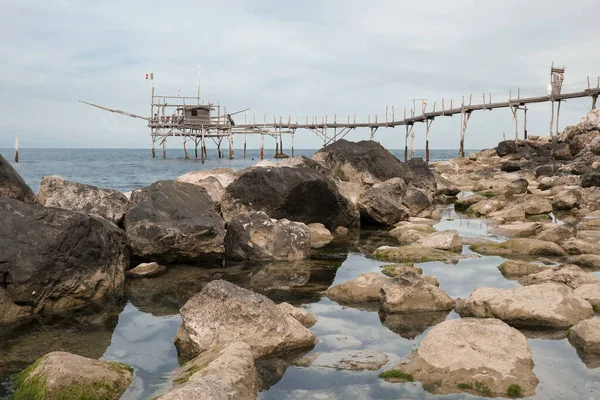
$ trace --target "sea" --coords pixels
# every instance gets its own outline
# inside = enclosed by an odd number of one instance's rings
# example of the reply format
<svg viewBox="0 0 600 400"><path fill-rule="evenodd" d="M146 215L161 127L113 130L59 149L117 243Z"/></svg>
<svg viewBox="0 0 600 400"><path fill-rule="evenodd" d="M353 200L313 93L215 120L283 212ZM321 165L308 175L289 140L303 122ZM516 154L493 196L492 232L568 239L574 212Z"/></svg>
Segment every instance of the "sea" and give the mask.
<svg viewBox="0 0 600 400"><path fill-rule="evenodd" d="M185 159L183 149L167 149L167 158L162 159L162 149L156 151L157 158L152 158L150 149L50 149L24 148L19 150L19 163L12 164L25 181L36 193L43 176L58 175L68 180L126 192L134 189L148 186L156 181L173 179L192 171L213 169L219 167L240 170L251 166L261 161L259 149L248 149L244 159L242 149L234 149L234 159L218 158L217 149L207 149L207 157L203 165L200 158L195 159L193 151L189 152L191 158ZM447 160L458 156L458 150L430 150L430 161ZM318 149L295 149L294 155L312 157ZM0 153L9 161L14 161L14 149L0 149ZM265 150L265 160L276 161L273 150ZM390 150L399 160L404 160L404 150ZM415 157L425 158L425 150L415 150ZM291 155L291 149L284 149L283 153Z"/></svg>

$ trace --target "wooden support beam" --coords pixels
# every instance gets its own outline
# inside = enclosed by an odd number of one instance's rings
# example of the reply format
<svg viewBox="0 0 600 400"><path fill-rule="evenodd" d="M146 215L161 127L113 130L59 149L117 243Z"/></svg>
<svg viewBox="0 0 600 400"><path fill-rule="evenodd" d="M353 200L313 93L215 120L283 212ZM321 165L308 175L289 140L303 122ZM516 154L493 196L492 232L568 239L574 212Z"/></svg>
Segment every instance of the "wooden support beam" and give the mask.
<svg viewBox="0 0 600 400"><path fill-rule="evenodd" d="M185 159L189 159L189 155L187 151L187 147L186 144L187 140L187 136L184 136L183 144L184 154Z"/></svg>
<svg viewBox="0 0 600 400"><path fill-rule="evenodd" d="M152 150L151 148L152 154L152 158L156 158L155 151L155 138L156 137L152 136Z"/></svg>
<svg viewBox="0 0 600 400"><path fill-rule="evenodd" d="M166 156L166 137L164 137L162 142L163 150L163 157L165 160Z"/></svg>
<svg viewBox="0 0 600 400"><path fill-rule="evenodd" d="M592 95L592 104L591 108L592 110L596 109L596 105L598 97L598 95L594 95L593 97Z"/></svg>
<svg viewBox="0 0 600 400"><path fill-rule="evenodd" d="M528 110L526 106L524 108L524 139L526 140L528 139L527 124L527 110Z"/></svg>
<svg viewBox="0 0 600 400"><path fill-rule="evenodd" d="M264 135L262 131L261 130L260 139L260 158L261 160L264 159Z"/></svg>
<svg viewBox="0 0 600 400"><path fill-rule="evenodd" d="M198 143L197 139L194 139L194 145L195 143L194 149L195 157L197 160L198 156Z"/></svg>
<svg viewBox="0 0 600 400"><path fill-rule="evenodd" d="M552 110L551 113L550 130L550 137L553 137L553 133L554 117L554 100L551 100L551 106Z"/></svg>
<svg viewBox="0 0 600 400"><path fill-rule="evenodd" d="M15 150L14 159L15 163L18 163L19 161L19 149L18 151L19 145L19 135L16 135L15 144Z"/></svg>
<svg viewBox="0 0 600 400"><path fill-rule="evenodd" d="M205 130L203 129L201 129L201 163L204 164L206 155L205 140Z"/></svg>
<svg viewBox="0 0 600 400"><path fill-rule="evenodd" d="M515 124L515 141L519 140L518 139L518 105L514 105L516 106L511 106L511 110L513 115L513 117Z"/></svg>
<svg viewBox="0 0 600 400"><path fill-rule="evenodd" d="M294 136L295 132L293 130L291 133L291 156L294 157Z"/></svg>
<svg viewBox="0 0 600 400"><path fill-rule="evenodd" d="M559 134L559 126L560 110L562 101L559 100L558 102L557 109L556 127L556 136L560 135Z"/></svg>

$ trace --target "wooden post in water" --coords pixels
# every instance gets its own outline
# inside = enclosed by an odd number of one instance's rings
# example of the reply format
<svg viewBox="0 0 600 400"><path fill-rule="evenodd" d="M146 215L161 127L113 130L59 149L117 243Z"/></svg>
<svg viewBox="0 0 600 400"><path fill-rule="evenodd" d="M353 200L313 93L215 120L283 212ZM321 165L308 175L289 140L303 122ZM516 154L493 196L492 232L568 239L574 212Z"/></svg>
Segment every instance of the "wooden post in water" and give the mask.
<svg viewBox="0 0 600 400"><path fill-rule="evenodd" d="M204 128L202 128L201 131L201 163L204 164L206 153L205 145Z"/></svg>
<svg viewBox="0 0 600 400"><path fill-rule="evenodd" d="M19 161L19 153L18 149L19 145L19 135L16 135L15 146L15 154L14 159L15 163L18 163Z"/></svg>
<svg viewBox="0 0 600 400"><path fill-rule="evenodd" d="M527 126L527 110L528 110L526 106L524 108L524 139L526 140L528 139Z"/></svg>
<svg viewBox="0 0 600 400"><path fill-rule="evenodd" d="M153 135L152 138L152 150L151 148L152 154L152 158L156 158L155 151L155 141L156 141Z"/></svg>
<svg viewBox="0 0 600 400"><path fill-rule="evenodd" d="M558 137L559 133L559 125L560 111L561 103L563 103L559 100L558 102L557 109L556 128L556 134Z"/></svg>
<svg viewBox="0 0 600 400"><path fill-rule="evenodd" d="M413 159L414 157L414 151L415 135L414 130L411 129L411 144L410 159Z"/></svg>
<svg viewBox="0 0 600 400"><path fill-rule="evenodd" d="M551 113L550 130L550 136L552 139L553 135L554 115L554 101L552 97L551 102L552 111Z"/></svg>
<svg viewBox="0 0 600 400"><path fill-rule="evenodd" d="M260 139L260 158L261 160L264 159L264 134L261 130Z"/></svg>
<svg viewBox="0 0 600 400"><path fill-rule="evenodd" d="M229 158L230 160L234 158L233 138L233 135L231 129L229 132Z"/></svg>
<svg viewBox="0 0 600 400"><path fill-rule="evenodd" d="M291 156L294 157L294 133L292 130L291 135Z"/></svg>
<svg viewBox="0 0 600 400"><path fill-rule="evenodd" d="M166 156L166 137L164 137L162 142L163 150L163 157L165 160Z"/></svg>
<svg viewBox="0 0 600 400"><path fill-rule="evenodd" d="M187 140L187 136L184 136L183 144L184 154L185 159L189 159L189 155L187 151L187 147L186 144Z"/></svg>
<svg viewBox="0 0 600 400"><path fill-rule="evenodd" d="M511 110L513 115L513 117L515 124L515 141L519 140L518 139L518 105L514 105L516 106L511 106Z"/></svg>
<svg viewBox="0 0 600 400"><path fill-rule="evenodd" d="M194 147L195 153L195 157L197 160L198 156L198 143L197 138L194 138L195 148Z"/></svg>

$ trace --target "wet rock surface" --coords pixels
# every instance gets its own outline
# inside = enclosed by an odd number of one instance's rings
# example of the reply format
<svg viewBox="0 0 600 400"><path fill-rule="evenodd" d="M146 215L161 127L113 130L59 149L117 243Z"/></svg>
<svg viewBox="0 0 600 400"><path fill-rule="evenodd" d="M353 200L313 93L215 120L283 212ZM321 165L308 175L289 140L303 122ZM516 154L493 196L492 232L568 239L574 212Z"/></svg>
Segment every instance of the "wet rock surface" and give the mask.
<svg viewBox="0 0 600 400"><path fill-rule="evenodd" d="M600 355L600 320L596 319L588 319L572 327L569 331L568 340L575 347L582 350L584 353Z"/></svg>
<svg viewBox="0 0 600 400"><path fill-rule="evenodd" d="M443 290L424 279L423 277L412 272L408 272L387 282L381 287L379 300L381 304L382 310L387 313L413 313L451 310L455 304L454 300L447 295Z"/></svg>

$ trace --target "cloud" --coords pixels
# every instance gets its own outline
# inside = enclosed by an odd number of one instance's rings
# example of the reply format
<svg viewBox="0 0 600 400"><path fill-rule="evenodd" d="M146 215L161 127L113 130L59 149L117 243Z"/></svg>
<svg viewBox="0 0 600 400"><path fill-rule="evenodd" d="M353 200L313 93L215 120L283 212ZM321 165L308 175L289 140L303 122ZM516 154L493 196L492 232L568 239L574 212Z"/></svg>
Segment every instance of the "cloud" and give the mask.
<svg viewBox="0 0 600 400"><path fill-rule="evenodd" d="M77 103L81 99L145 115L149 114L150 83L142 79L145 72L156 72L156 93L173 95L179 90L188 95L196 95L196 68L202 66L202 97L226 106L230 112L250 107L249 118L272 120L273 116L304 120L308 115L346 120L349 114L366 121L367 117L384 119L386 106L394 106L397 116L413 104L407 99L426 98L430 104L471 95L478 101L484 92L501 101L520 87L523 94L545 92L551 61L567 65L566 87L583 87L587 75L600 76L600 55L597 51L595 21L600 5L596 0L579 0L567 4L553 0L489 2L435 0L427 2L374 1L280 2L270 1L241 2L231 1L211 2L186 0L172 4L155 1L127 1L83 2L66 0L40 2L5 0L0 21L0 108L0 147L11 147L16 133L20 133L22 147L105 147L138 148L149 147L148 129L143 122L106 113ZM504 135L514 136L514 123L509 109L473 113L467 132L466 148L492 147ZM458 148L459 117L437 119L431 127L432 148ZM546 134L549 129L549 104L532 105L528 114L528 129L531 134ZM591 104L590 99L571 100L561 108L561 127L576 122ZM380 129L375 138L391 149L404 147L404 128ZM310 131L298 131L295 138L297 148L318 148L322 142ZM424 126L415 125L417 148L424 148ZM356 130L346 137L354 140L367 139L369 132ZM259 136L248 137L249 148L258 146ZM172 139L168 145L180 147L180 140Z"/></svg>

